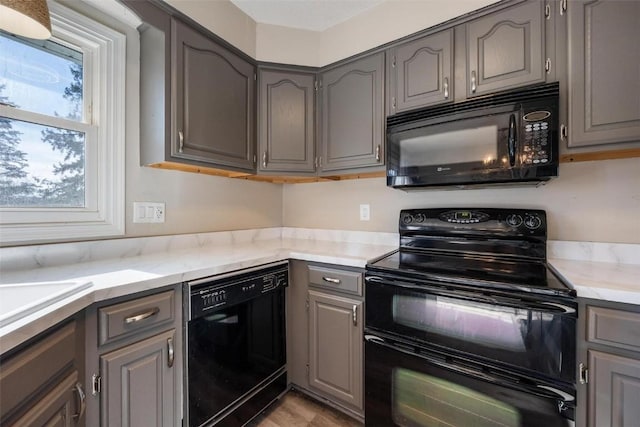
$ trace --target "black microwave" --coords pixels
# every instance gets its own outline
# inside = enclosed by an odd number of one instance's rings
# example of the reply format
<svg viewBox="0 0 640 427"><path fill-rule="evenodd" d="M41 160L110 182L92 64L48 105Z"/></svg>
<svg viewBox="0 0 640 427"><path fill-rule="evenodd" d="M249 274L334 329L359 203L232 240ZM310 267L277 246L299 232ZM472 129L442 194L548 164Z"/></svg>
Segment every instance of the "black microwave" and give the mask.
<svg viewBox="0 0 640 427"><path fill-rule="evenodd" d="M493 185L522 184L538 184L543 183L558 175L558 150L559 142L558 121L559 87L558 82L510 90L458 103L404 112L387 118L387 186L408 190L429 187L456 186L460 188Z"/></svg>

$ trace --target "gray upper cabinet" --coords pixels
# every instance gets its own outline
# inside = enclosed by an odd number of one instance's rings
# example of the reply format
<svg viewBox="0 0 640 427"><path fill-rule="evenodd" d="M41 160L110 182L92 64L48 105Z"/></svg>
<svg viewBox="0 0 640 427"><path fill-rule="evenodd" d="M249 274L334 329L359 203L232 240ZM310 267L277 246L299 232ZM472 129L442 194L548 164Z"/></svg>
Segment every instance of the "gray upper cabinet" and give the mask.
<svg viewBox="0 0 640 427"><path fill-rule="evenodd" d="M206 165L249 171L254 169L254 154L255 67L216 42L178 20L172 19L172 92L174 101L171 105L173 110L171 156L190 161L200 162Z"/></svg>
<svg viewBox="0 0 640 427"><path fill-rule="evenodd" d="M527 1L499 12L494 13L466 24L467 74L467 97L471 97L523 85L544 82L546 78L545 63L545 1Z"/></svg>
<svg viewBox="0 0 640 427"><path fill-rule="evenodd" d="M315 74L300 72L260 69L258 77L258 138L259 142L258 159L258 172L269 172L311 174L315 173L314 115L315 89Z"/></svg>
<svg viewBox="0 0 640 427"><path fill-rule="evenodd" d="M600 1L573 1L568 3L568 57L569 118L568 141L569 147L577 147L599 144L640 141L640 49L638 45L640 38L640 1L622 1L602 0Z"/></svg>
<svg viewBox="0 0 640 427"><path fill-rule="evenodd" d="M368 167L381 168L384 163L384 80L385 54L381 52L325 71L321 76L321 149L320 164L322 173L341 171Z"/></svg>
<svg viewBox="0 0 640 427"><path fill-rule="evenodd" d="M453 100L453 28L390 49L387 57L388 65L387 83L390 96L388 102L388 110L390 115L416 108L423 107Z"/></svg>

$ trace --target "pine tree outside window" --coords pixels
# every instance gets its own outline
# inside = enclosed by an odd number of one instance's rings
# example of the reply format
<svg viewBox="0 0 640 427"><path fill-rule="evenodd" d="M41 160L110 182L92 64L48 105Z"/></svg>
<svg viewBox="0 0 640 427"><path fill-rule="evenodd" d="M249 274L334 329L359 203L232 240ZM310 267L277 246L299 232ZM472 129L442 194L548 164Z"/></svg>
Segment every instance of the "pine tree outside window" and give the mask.
<svg viewBox="0 0 640 427"><path fill-rule="evenodd" d="M68 240L124 234L124 90L125 36L53 2L51 8L53 37L45 42L21 38L0 31L0 245L39 241Z"/></svg>

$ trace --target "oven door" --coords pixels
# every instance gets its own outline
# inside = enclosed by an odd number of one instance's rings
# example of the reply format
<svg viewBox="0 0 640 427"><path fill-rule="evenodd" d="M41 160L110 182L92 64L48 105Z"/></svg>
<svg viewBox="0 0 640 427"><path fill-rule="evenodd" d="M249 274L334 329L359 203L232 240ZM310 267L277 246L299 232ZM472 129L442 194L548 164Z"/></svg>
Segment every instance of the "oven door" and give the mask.
<svg viewBox="0 0 640 427"><path fill-rule="evenodd" d="M465 364L457 365L455 359L435 356L405 345L399 347L391 340L365 334L365 416L366 426L438 427L443 426L472 427L563 427L574 426L574 400L575 392L559 389L556 385L533 382L526 378L510 377Z"/></svg>
<svg viewBox="0 0 640 427"><path fill-rule="evenodd" d="M513 368L528 371L531 375L545 376L573 383L575 379L575 358L576 314L575 307L566 302L553 302L510 298L483 290L483 293L446 288L424 281L411 283L368 273L366 277L366 293L365 326L370 329L398 336L409 337L426 345L483 359L488 364L508 365Z"/></svg>
<svg viewBox="0 0 640 427"><path fill-rule="evenodd" d="M215 417L241 399L249 392L258 386L286 364L285 337L285 301L284 290L282 289L242 303L213 310L208 315L191 320L187 323L188 418L190 427L199 426Z"/></svg>

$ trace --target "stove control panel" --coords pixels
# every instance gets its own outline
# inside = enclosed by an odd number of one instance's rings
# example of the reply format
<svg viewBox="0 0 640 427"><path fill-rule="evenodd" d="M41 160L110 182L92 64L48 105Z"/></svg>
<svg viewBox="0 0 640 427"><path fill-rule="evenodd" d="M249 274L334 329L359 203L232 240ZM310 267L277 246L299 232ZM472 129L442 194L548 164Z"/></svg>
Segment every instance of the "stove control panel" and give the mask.
<svg viewBox="0 0 640 427"><path fill-rule="evenodd" d="M490 236L492 232L503 237L508 236L534 236L546 238L546 216L544 211L540 210L510 209L479 208L475 209L412 209L400 211L400 233L419 234L428 234L435 231L438 235L469 233L474 234L481 233Z"/></svg>
<svg viewBox="0 0 640 427"><path fill-rule="evenodd" d="M283 288L288 285L288 264L257 271L253 274L247 273L216 280L207 281L203 283L199 281L189 285L190 291L191 319L205 315L225 306L237 304Z"/></svg>

